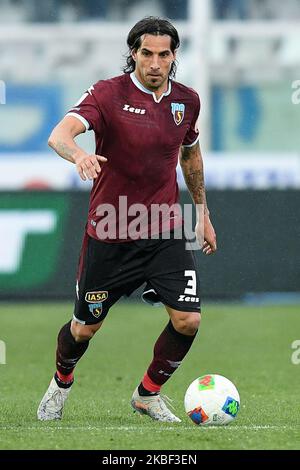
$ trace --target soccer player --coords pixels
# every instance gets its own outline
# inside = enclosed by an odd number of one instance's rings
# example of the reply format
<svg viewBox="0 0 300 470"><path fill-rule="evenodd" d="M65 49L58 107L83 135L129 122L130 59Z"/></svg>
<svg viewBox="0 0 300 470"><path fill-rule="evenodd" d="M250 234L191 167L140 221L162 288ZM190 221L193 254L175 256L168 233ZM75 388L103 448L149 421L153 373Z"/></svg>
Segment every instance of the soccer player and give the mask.
<svg viewBox="0 0 300 470"><path fill-rule="evenodd" d="M161 388L179 366L188 352L195 338L200 322L200 305L199 282L193 252L187 249L187 242L184 237L178 237L183 221L176 207L178 196L176 169L179 156L186 183L197 209L196 235L200 237L201 227L204 234L203 252L208 255L216 251L216 235L210 220L206 202L202 158L199 146L199 134L197 123L200 107L199 97L195 91L175 81L176 53L180 43L178 33L172 24L164 19L148 17L138 22L130 31L127 40L129 52L123 75L97 83L88 90L51 133L49 144L60 156L75 164L81 178L93 180L87 224L80 257L76 289L76 298L73 319L63 326L58 335L56 358L56 372L39 406L37 414L40 420L61 419L64 404L74 382L73 369L87 349L91 339L103 324L110 308L122 296L127 295L146 282L143 297L146 302L163 304L170 320L155 343L153 359L132 395L131 406L137 411L159 421L180 422L179 418L173 414L160 394ZM96 142L95 154L89 155L75 143L75 137L87 130L94 130ZM149 215L154 207L164 205L175 210L166 211L153 225L151 217L138 217L138 222L143 227L138 237L137 222L133 217L142 206ZM165 238L167 221L169 225L169 237ZM201 207L205 208L201 218Z"/></svg>

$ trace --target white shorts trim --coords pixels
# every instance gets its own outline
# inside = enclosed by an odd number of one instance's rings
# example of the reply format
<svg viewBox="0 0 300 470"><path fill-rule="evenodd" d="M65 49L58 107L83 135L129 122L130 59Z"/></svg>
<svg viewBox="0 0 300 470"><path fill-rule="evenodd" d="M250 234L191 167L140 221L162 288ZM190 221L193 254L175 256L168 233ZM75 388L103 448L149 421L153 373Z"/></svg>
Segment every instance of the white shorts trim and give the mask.
<svg viewBox="0 0 300 470"><path fill-rule="evenodd" d="M87 324L86 323L85 321L79 320L78 317L77 319L73 313L73 320L83 325Z"/></svg>
<svg viewBox="0 0 300 470"><path fill-rule="evenodd" d="M153 296L157 296L157 292L152 288L150 288L142 293L141 297L143 301L144 302L151 305L157 307L165 305L160 301L157 298L157 301L153 300L150 300L146 295L150 293L155 295Z"/></svg>

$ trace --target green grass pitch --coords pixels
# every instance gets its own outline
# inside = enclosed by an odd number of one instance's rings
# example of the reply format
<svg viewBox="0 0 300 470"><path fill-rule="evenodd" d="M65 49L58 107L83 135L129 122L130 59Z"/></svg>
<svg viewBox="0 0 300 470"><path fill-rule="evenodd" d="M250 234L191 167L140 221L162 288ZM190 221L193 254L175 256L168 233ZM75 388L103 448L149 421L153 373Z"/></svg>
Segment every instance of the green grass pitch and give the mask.
<svg viewBox="0 0 300 470"><path fill-rule="evenodd" d="M181 366L164 388L164 392L174 400L177 415L182 418L182 423L159 423L133 413L129 404L132 392L140 380L151 358L154 342L168 320L163 308L152 308L142 304L120 303L112 309L102 328L92 341L86 354L77 366L75 383L66 406L63 421L43 423L36 421L36 409L54 371L56 337L59 329L70 317L72 305L67 303L39 304L13 304L0 304L0 339L6 343L6 365L0 364L0 449L142 449L146 450L257 449L300 449L300 366L292 363L292 341L300 339L299 318L299 306L276 306L204 305L201 329L189 354ZM241 396L241 408L235 421L227 427L196 427L185 414L183 404L185 390L192 380L205 373L217 373L226 376L236 384Z"/></svg>

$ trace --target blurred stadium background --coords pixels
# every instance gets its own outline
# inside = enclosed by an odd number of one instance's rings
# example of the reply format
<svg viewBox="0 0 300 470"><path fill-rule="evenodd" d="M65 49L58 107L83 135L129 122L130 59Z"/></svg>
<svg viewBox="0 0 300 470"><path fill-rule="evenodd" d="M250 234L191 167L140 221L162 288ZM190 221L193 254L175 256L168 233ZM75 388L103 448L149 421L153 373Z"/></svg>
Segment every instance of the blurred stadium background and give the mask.
<svg viewBox="0 0 300 470"><path fill-rule="evenodd" d="M48 135L54 126L92 83L121 73L128 31L137 20L146 15L161 15L170 18L178 28L182 41L177 79L195 88L201 96L202 108L200 117L201 143L204 156L208 200L218 237L219 253L210 259L198 254L204 303L219 301L218 306L208 304L205 331L179 374L170 381L171 395L180 400L188 384L198 375L209 372L223 373L236 382L246 406L241 412L241 429L235 434L210 434L201 445L209 448L299 448L299 413L296 371L290 360L292 342L299 337L300 275L299 241L300 237L300 0L68 0L0 0L0 296L1 324L0 337L7 345L7 359L0 402L6 431L0 448L161 448L165 445L189 449L199 447L198 431L186 433L186 427L178 430L179 439L175 442L171 431L145 424L144 433L154 432L148 442L135 430L133 417L127 422L126 406L120 419L111 420L110 412L121 397L110 384L117 385L126 401L150 357L153 343L166 319L164 313L151 316L145 306L120 306L120 318L112 315L103 334L103 343L97 338L92 346L94 353L83 359L82 377L89 376L81 391L100 390L104 382L109 394L101 396L101 406L83 404L79 393L66 417L67 431L62 428L53 436L51 426L43 434L35 421L35 409L53 370L55 341L58 328L70 317L75 284L74 280L89 198L89 183L80 181L72 165L56 156L47 146ZM145 354L134 343L128 351L128 336L140 336L141 322L144 326ZM113 350L108 360L101 361L101 373L95 374L93 357L109 357L105 345ZM78 140L85 149L93 151L93 135L87 133ZM178 171L183 203L190 199ZM84 435L86 422L94 424L87 443ZM127 351L119 365L119 347ZM239 301L232 309L226 302L230 300ZM132 370L130 357L135 359L136 369ZM109 423L106 429L99 427L99 423ZM50 304L32 302L46 299Z"/></svg>
<svg viewBox="0 0 300 470"><path fill-rule="evenodd" d="M300 0L219 0L159 0L147 1L125 0L0 0L0 66L1 94L0 117L0 298L25 298L72 298L76 265L87 205L89 184L81 181L72 166L55 155L47 146L47 139L51 130L69 108L92 83L120 73L126 50L126 35L136 20L148 14L168 16L176 24L182 38L177 79L193 87L200 93L202 104L200 123L202 148L204 152L208 198L219 237L219 254L212 260L201 259L203 270L203 295L210 298L240 298L252 293L293 293L294 297L300 292L299 236L300 170L299 96L300 60ZM93 135L86 133L79 141L86 149L93 150ZM184 203L188 199L179 171Z"/></svg>

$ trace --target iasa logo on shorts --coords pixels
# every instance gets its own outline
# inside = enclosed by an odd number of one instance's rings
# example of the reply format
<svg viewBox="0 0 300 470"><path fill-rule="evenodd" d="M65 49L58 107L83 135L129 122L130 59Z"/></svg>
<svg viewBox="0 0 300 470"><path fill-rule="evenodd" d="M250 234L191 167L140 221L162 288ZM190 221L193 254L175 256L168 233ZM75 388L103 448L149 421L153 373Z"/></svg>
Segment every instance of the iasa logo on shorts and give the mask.
<svg viewBox="0 0 300 470"><path fill-rule="evenodd" d="M108 291L94 291L90 292L87 292L85 296L85 300L89 303L103 302L103 301L107 300L108 296Z"/></svg>
<svg viewBox="0 0 300 470"><path fill-rule="evenodd" d="M94 303L89 305L89 309L93 316L97 318L99 318L102 312L102 303Z"/></svg>
<svg viewBox="0 0 300 470"><path fill-rule="evenodd" d="M181 124L183 122L185 111L185 105L181 103L171 103L171 108L174 120L177 126Z"/></svg>

